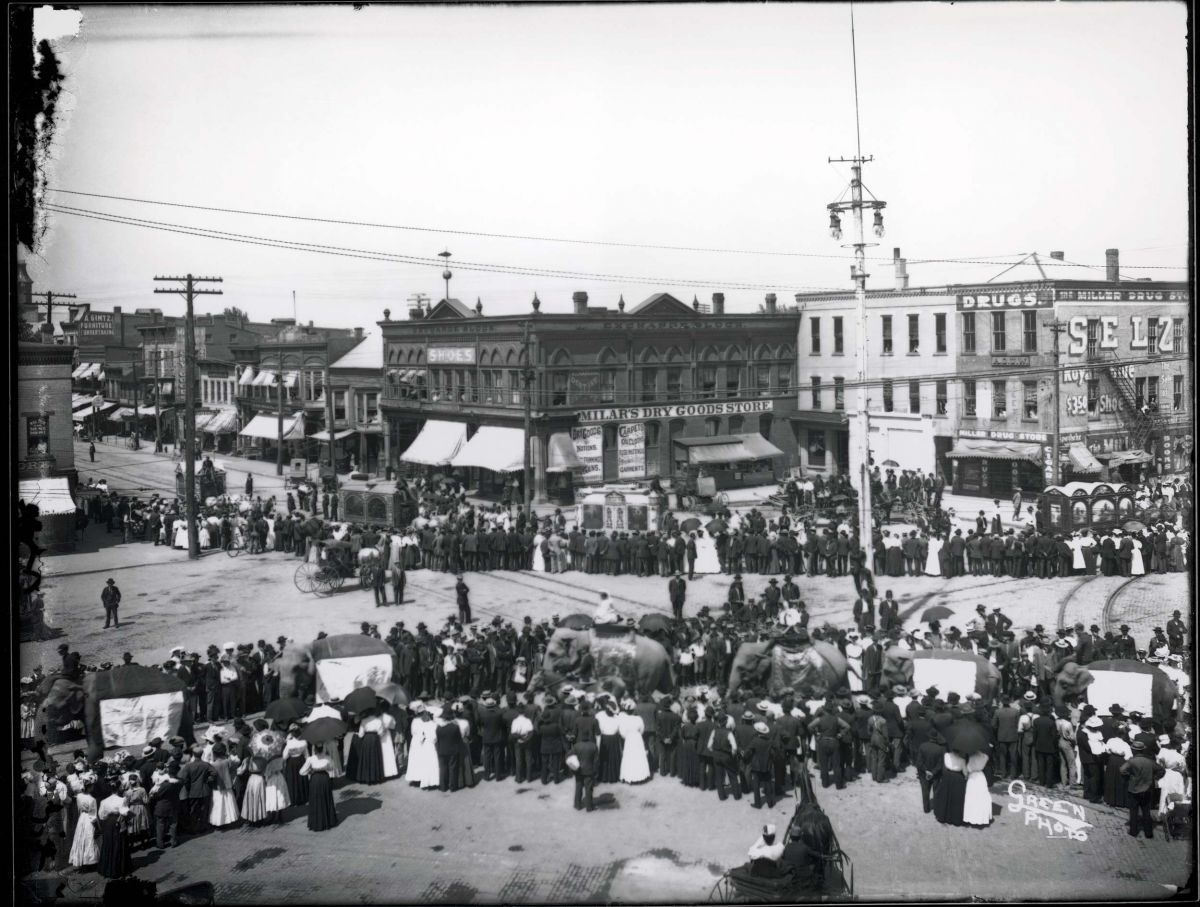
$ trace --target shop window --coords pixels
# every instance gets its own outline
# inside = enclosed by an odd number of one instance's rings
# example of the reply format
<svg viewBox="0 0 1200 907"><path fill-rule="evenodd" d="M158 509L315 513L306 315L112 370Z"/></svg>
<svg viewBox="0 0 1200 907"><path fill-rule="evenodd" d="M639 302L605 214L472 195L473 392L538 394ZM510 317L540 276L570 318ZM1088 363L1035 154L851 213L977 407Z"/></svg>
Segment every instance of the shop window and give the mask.
<svg viewBox="0 0 1200 907"><path fill-rule="evenodd" d="M727 398L736 398L740 391L741 367L734 363L726 364L725 370L726 374L726 381L725 394Z"/></svg>
<svg viewBox="0 0 1200 907"><path fill-rule="evenodd" d="M893 387L893 382L890 380L884 380L882 385L883 399L883 408L884 412L892 412L894 408Z"/></svg>
<svg viewBox="0 0 1200 907"><path fill-rule="evenodd" d="M821 409L821 379L818 375L811 378L811 404L813 409Z"/></svg>
<svg viewBox="0 0 1200 907"><path fill-rule="evenodd" d="M1146 340L1147 338L1147 352L1148 356L1154 356L1158 355L1158 348L1159 322L1157 318L1151 317L1147 319Z"/></svg>
<svg viewBox="0 0 1200 907"><path fill-rule="evenodd" d="M818 430L810 429L808 432L808 444L809 466L824 466L826 461L825 431L822 429Z"/></svg>
<svg viewBox="0 0 1200 907"><path fill-rule="evenodd" d="M964 379L963 384L963 395L964 415L970 417L975 417L977 414L977 383L975 379Z"/></svg>
<svg viewBox="0 0 1200 907"><path fill-rule="evenodd" d="M656 401L657 395L658 369L654 368L644 368L640 370L640 402L645 403L651 403Z"/></svg>
<svg viewBox="0 0 1200 907"><path fill-rule="evenodd" d="M810 317L811 351L812 355L820 355L821 351L820 322L820 317Z"/></svg>
<svg viewBox="0 0 1200 907"><path fill-rule="evenodd" d="M948 381L944 380L937 380L935 387L936 415L946 415L948 408Z"/></svg>
<svg viewBox="0 0 1200 907"><path fill-rule="evenodd" d="M1006 319L1007 313L1003 312L992 312L992 353L1002 353L1006 351L1007 347Z"/></svg>
<svg viewBox="0 0 1200 907"><path fill-rule="evenodd" d="M947 353L946 327L947 323L947 317L945 313L935 313L935 353Z"/></svg>
<svg viewBox="0 0 1200 907"><path fill-rule="evenodd" d="M744 417L739 415L729 416L729 421L728 432L731 434L737 434L743 432L744 421Z"/></svg>
<svg viewBox="0 0 1200 907"><path fill-rule="evenodd" d="M790 391L792 370L791 365L780 365L778 372L778 392L781 394L786 394Z"/></svg>
<svg viewBox="0 0 1200 907"><path fill-rule="evenodd" d="M705 437L714 437L720 434L720 427L721 421L719 417L711 417L706 419L704 424L705 428Z"/></svg>
<svg viewBox="0 0 1200 907"><path fill-rule="evenodd" d="M755 391L758 396L769 396L771 391L770 386L771 365L759 365L755 367Z"/></svg>
<svg viewBox="0 0 1200 907"><path fill-rule="evenodd" d="M667 369L667 396L669 400L674 401L681 399L683 392L683 368L674 367Z"/></svg>
<svg viewBox="0 0 1200 907"><path fill-rule="evenodd" d="M484 369L481 373L482 384L481 393L481 401L486 404L492 404L494 397L494 380L491 372Z"/></svg>
<svg viewBox="0 0 1200 907"><path fill-rule="evenodd" d="M1033 311L1022 312L1023 352L1032 353L1036 352L1038 347L1037 326L1037 312Z"/></svg>
<svg viewBox="0 0 1200 907"><path fill-rule="evenodd" d="M759 416L759 433L765 438L770 439L771 434L773 427L773 416L770 414L763 414Z"/></svg>
<svg viewBox="0 0 1200 907"><path fill-rule="evenodd" d="M1086 325L1086 354L1089 359L1097 357L1099 349L1099 344L1100 324L1099 319L1088 319Z"/></svg>
<svg viewBox="0 0 1200 907"><path fill-rule="evenodd" d="M962 348L964 354L974 354L976 351L976 322L975 313L971 312L964 312L962 315Z"/></svg>
<svg viewBox="0 0 1200 907"><path fill-rule="evenodd" d="M702 399L714 399L716 396L717 372L716 366L706 365L698 366L698 376L699 392L698 396Z"/></svg>
<svg viewBox="0 0 1200 907"><path fill-rule="evenodd" d="M1147 399L1146 406L1151 413L1156 413L1158 410L1158 388L1159 378L1156 376L1149 376L1147 380Z"/></svg>
<svg viewBox="0 0 1200 907"><path fill-rule="evenodd" d="M50 422L48 413L41 413L34 415L26 416L27 457L31 459L50 457L49 439L49 430Z"/></svg>
<svg viewBox="0 0 1200 907"><path fill-rule="evenodd" d="M333 395L333 401L334 417L335 421L345 421L347 417L346 414L346 391L335 391Z"/></svg>
<svg viewBox="0 0 1200 907"><path fill-rule="evenodd" d="M909 412L913 414L919 414L921 410L920 393L920 381L909 380Z"/></svg>
<svg viewBox="0 0 1200 907"><path fill-rule="evenodd" d="M993 399L992 414L995 419L1007 419L1007 389L1006 382L1002 380L996 380L992 382L992 393Z"/></svg>
<svg viewBox="0 0 1200 907"><path fill-rule="evenodd" d="M514 405L518 405L522 403L522 391L523 381L520 370L508 369L510 393L510 403Z"/></svg>
<svg viewBox="0 0 1200 907"><path fill-rule="evenodd" d="M911 356L919 353L919 314L910 314L907 316L908 324L908 351Z"/></svg>
<svg viewBox="0 0 1200 907"><path fill-rule="evenodd" d="M1036 421L1039 413L1038 396L1038 385L1036 381L1025 381L1022 383L1023 391L1023 419Z"/></svg>
<svg viewBox="0 0 1200 907"><path fill-rule="evenodd" d="M550 406L566 406L568 399L567 391L569 379L569 373L566 371L556 370L551 373L551 393Z"/></svg>
<svg viewBox="0 0 1200 907"><path fill-rule="evenodd" d="M1099 414L1099 379L1089 379L1087 382L1087 393L1086 400L1088 419L1096 419Z"/></svg>
<svg viewBox="0 0 1200 907"><path fill-rule="evenodd" d="M1173 411L1178 412L1183 410L1183 375L1172 375L1173 389Z"/></svg>
<svg viewBox="0 0 1200 907"><path fill-rule="evenodd" d="M1137 377L1135 380L1135 405L1136 409L1140 410L1145 406L1146 384L1145 377Z"/></svg>
<svg viewBox="0 0 1200 907"><path fill-rule="evenodd" d="M882 355L891 355L893 351L892 324L892 315L881 315L882 327Z"/></svg>
<svg viewBox="0 0 1200 907"><path fill-rule="evenodd" d="M833 319L833 355L844 355L844 341L843 322L844 320L842 316L835 316Z"/></svg>
<svg viewBox="0 0 1200 907"><path fill-rule="evenodd" d="M834 377L834 409L840 411L844 411L845 407L845 379L841 377Z"/></svg>
<svg viewBox="0 0 1200 907"><path fill-rule="evenodd" d="M646 422L644 428L645 467L648 474L657 474L659 463L660 424L656 422Z"/></svg>

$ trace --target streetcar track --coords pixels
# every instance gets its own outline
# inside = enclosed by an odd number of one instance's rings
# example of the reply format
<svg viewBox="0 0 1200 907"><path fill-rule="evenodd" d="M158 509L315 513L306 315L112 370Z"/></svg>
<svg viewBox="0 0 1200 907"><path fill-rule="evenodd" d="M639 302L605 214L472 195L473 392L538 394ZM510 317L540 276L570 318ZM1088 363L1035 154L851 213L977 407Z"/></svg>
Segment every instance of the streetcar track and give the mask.
<svg viewBox="0 0 1200 907"><path fill-rule="evenodd" d="M1117 597L1121 593L1136 580L1142 578L1138 576L1134 576L1127 579L1113 590L1106 598L1101 614L1101 625L1103 633L1112 631L1111 616L1111 611Z"/></svg>
<svg viewBox="0 0 1200 907"><path fill-rule="evenodd" d="M1069 606L1078 592L1090 584L1092 580L1096 579L1098 575L1085 575L1082 579L1068 594L1061 603L1058 611L1056 627L1060 628L1064 627L1066 611Z"/></svg>
<svg viewBox="0 0 1200 907"><path fill-rule="evenodd" d="M499 578L535 592L547 592L551 590L519 581L511 574L516 573L523 577L542 580L558 587L574 588L571 584L547 576L531 574L527 572L510 571L508 575L498 572L492 572ZM670 610L666 607L647 603L612 593L608 593L611 599L639 607L664 613ZM597 603L595 599L586 599L581 597L560 592L556 588L555 593L566 599L583 603L594 608Z"/></svg>

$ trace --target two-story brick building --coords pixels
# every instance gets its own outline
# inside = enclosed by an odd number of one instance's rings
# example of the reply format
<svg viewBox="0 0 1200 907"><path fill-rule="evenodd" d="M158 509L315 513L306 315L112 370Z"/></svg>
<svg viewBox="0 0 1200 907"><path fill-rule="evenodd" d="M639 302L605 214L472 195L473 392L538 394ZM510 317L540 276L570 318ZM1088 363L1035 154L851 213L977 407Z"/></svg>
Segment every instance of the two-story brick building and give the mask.
<svg viewBox="0 0 1200 907"><path fill-rule="evenodd" d="M386 365L382 399L385 463L457 469L484 493L497 490L506 481L522 481L525 387L528 378L532 429L530 437L534 500L569 500L575 486L676 477L701 463L712 472L729 466L730 481L744 481L757 462L766 482L797 462L795 407L796 313L778 310L774 293L767 296L761 314L725 313L723 293L714 294L711 307L691 306L662 292L627 310L623 298L612 308L589 306L587 293L575 293L572 312L542 312L538 299L527 314L490 316L452 299L439 302L424 318L381 322Z"/></svg>
<svg viewBox="0 0 1200 907"><path fill-rule="evenodd" d="M66 547L73 544L75 503L73 493L77 478L74 460L71 375L73 366L73 349L65 345L19 342L17 346L17 384L14 410L16 442L15 449L19 499L38 505L43 528L39 541L47 547Z"/></svg>

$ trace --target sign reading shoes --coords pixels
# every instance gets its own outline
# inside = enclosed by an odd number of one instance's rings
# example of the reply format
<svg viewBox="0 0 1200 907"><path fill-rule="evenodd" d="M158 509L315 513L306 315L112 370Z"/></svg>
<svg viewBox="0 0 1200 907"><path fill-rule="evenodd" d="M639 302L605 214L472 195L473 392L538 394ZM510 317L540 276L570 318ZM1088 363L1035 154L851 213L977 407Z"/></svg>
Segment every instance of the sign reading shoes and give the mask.
<svg viewBox="0 0 1200 907"><path fill-rule="evenodd" d="M430 364L474 364L476 360L476 348L472 346L465 347L431 346L427 349L426 361Z"/></svg>

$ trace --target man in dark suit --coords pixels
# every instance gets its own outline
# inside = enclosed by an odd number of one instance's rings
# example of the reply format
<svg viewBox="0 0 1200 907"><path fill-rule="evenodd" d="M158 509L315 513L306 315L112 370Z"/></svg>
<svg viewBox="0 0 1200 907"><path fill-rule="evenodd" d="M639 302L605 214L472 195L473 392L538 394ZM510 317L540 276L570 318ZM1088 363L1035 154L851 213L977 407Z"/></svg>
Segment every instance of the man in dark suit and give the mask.
<svg viewBox="0 0 1200 907"><path fill-rule="evenodd" d="M930 731L928 740L917 748L916 764L921 791L923 812L930 813L932 808L931 802L944 767L944 759L946 751L942 735L935 729Z"/></svg>
<svg viewBox="0 0 1200 907"><path fill-rule="evenodd" d="M594 739L577 740L570 751L568 758L574 757L578 762L578 766L575 770L575 785L574 808L578 810L585 809L590 812L594 810L593 797L595 777L598 760L598 746Z"/></svg>
<svg viewBox="0 0 1200 907"><path fill-rule="evenodd" d="M961 533L961 529L956 529L954 534L949 541L948 546L950 554L951 572L951 576L963 576L965 572L964 555L966 548L966 543L963 538Z"/></svg>
<svg viewBox="0 0 1200 907"><path fill-rule="evenodd" d="M686 542L685 551L687 564L688 580L695 580L695 561L698 554L696 542L696 536L694 532L689 534Z"/></svg>
<svg viewBox="0 0 1200 907"><path fill-rule="evenodd" d="M480 733L482 745L483 781L503 780L505 759L503 755L507 740L507 726L504 714L498 709L496 701L489 697L482 700L483 707L479 714Z"/></svg>
<svg viewBox="0 0 1200 907"><path fill-rule="evenodd" d="M995 733L995 773L998 778L1015 778L1020 774L1019 739L1018 727L1021 711L1013 705L1011 697L1007 695L1001 698L1002 706L995 711L992 722Z"/></svg>
<svg viewBox="0 0 1200 907"><path fill-rule="evenodd" d="M1132 558L1134 545L1133 539L1129 536L1125 534L1121 539L1117 552L1117 558L1119 563L1120 573L1122 577L1131 577Z"/></svg>
<svg viewBox="0 0 1200 907"><path fill-rule="evenodd" d="M464 745L460 726L451 716L445 715L438 719L435 734L435 747L439 764L439 790L444 791L457 791L460 786L460 770L461 755Z"/></svg>
<svg viewBox="0 0 1200 907"><path fill-rule="evenodd" d="M746 600L741 573L735 573L734 578L729 588L728 595L728 609L730 613L736 615L745 605Z"/></svg>
<svg viewBox="0 0 1200 907"><path fill-rule="evenodd" d="M923 571L923 565L918 565L917 560L917 545L916 532L914 531L905 535L901 545L902 553L904 557L907 575L912 576L917 576Z"/></svg>
<svg viewBox="0 0 1200 907"><path fill-rule="evenodd" d="M1115 638L1113 645L1113 657L1123 659L1135 659L1137 655L1136 643L1129 635L1130 626L1124 624L1119 627L1120 635Z"/></svg>
<svg viewBox="0 0 1200 907"><path fill-rule="evenodd" d="M683 579L682 574L677 572L675 576L669 583L669 593L670 601L675 619L678 620L683 620L683 611L686 595L686 581Z"/></svg>
<svg viewBox="0 0 1200 907"><path fill-rule="evenodd" d="M184 819L183 823L184 831L190 834L200 834L208 828L209 803L212 787L217 781L217 776L211 765L201 758L201 748L197 745L184 753L182 766L179 772Z"/></svg>
<svg viewBox="0 0 1200 907"><path fill-rule="evenodd" d="M565 747L560 715L553 697L548 697L545 701L545 709L536 723L537 733L540 739L539 752L541 764L541 780L543 785L549 784L552 779L556 785L563 780L563 762Z"/></svg>
<svg viewBox="0 0 1200 907"><path fill-rule="evenodd" d="M155 828L155 842L158 849L172 848L176 847L181 793L183 786L180 776L182 770L173 760L167 766L167 777L149 790L149 800Z"/></svg>

